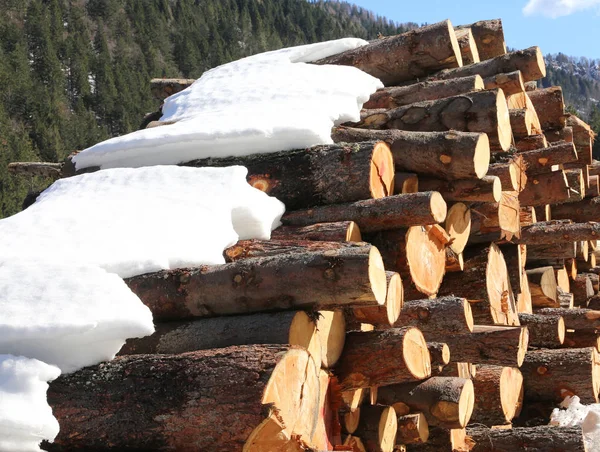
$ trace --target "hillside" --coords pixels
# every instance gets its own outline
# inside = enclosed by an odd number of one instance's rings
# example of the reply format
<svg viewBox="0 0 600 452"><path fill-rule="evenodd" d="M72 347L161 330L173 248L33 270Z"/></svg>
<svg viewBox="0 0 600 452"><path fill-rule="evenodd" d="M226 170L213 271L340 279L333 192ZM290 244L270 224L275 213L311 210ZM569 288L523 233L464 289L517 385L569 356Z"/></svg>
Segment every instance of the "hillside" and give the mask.
<svg viewBox="0 0 600 452"><path fill-rule="evenodd" d="M380 34L391 35L413 28L416 24L396 24L345 2L310 2L299 0L127 0L0 0L0 99L0 217L18 212L26 192L44 187L46 181L34 180L24 183L6 175L6 164L12 161L32 160L59 161L73 150L84 148L109 137L135 130L144 114L157 108L156 102L151 98L148 81L154 77L198 77L207 69L246 56L267 50L349 36L371 39Z"/></svg>

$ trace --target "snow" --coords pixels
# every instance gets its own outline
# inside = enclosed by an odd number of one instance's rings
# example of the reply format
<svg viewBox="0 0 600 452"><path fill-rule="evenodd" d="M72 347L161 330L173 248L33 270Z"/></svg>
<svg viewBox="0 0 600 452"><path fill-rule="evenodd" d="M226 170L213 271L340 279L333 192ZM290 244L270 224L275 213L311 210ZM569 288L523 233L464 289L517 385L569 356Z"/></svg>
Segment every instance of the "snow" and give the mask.
<svg viewBox="0 0 600 452"><path fill-rule="evenodd" d="M0 355L0 452L28 452L39 451L39 443L44 439L53 440L59 432L59 424L53 416L52 411L46 400L47 382L56 379L60 374L60 370L55 367L34 359L4 355Z"/></svg>
<svg viewBox="0 0 600 452"><path fill-rule="evenodd" d="M339 40L285 49L253 56L224 65L208 71L187 89L164 100L162 121L177 121L170 125L141 130L99 143L77 154L73 159L77 169L95 166L106 168L175 164L208 157L241 156L302 148L322 144L331 144L331 129L334 125L348 121L359 121L361 105L382 85L379 80L353 67L306 64L312 61L366 44L364 40L349 38Z"/></svg>
<svg viewBox="0 0 600 452"><path fill-rule="evenodd" d="M577 426L581 425L588 450L593 451L600 450L600 404L583 405L578 396L567 396L560 406L562 409L557 408L553 410L551 417L550 424L564 427Z"/></svg>

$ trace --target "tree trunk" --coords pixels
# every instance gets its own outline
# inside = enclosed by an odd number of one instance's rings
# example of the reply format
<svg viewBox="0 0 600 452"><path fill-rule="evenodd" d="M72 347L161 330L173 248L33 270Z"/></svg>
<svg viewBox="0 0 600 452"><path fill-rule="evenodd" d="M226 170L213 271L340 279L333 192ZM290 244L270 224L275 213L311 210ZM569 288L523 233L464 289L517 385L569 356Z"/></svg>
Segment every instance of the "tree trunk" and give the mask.
<svg viewBox="0 0 600 452"><path fill-rule="evenodd" d="M416 444L422 444L427 442L429 437L429 427L425 416L421 413L415 413L401 416L398 416L397 421L397 432L395 444L399 445Z"/></svg>
<svg viewBox="0 0 600 452"><path fill-rule="evenodd" d="M544 134L548 142L552 143L562 141L573 143L574 142L573 129L571 126L566 126L560 129L546 130L545 129Z"/></svg>
<svg viewBox="0 0 600 452"><path fill-rule="evenodd" d="M399 84L406 81L425 76L445 68L453 68L462 66L462 60L459 47L452 25L448 19L441 22L410 31L406 33L373 41L370 44L316 61L315 64L333 64L353 66L381 80L386 86Z"/></svg>
<svg viewBox="0 0 600 452"><path fill-rule="evenodd" d="M15 176L19 176L31 178L32 177L40 177L49 178L53 180L59 179L61 177L60 172L61 174L62 163L38 162L10 162L7 167L9 173Z"/></svg>
<svg viewBox="0 0 600 452"><path fill-rule="evenodd" d="M384 306L358 307L350 310L353 319L361 323L367 323L379 328L390 327L394 325L398 319L404 304L404 293L402 280L400 274L395 272L386 271L387 281L387 294Z"/></svg>
<svg viewBox="0 0 600 452"><path fill-rule="evenodd" d="M474 38L476 43L481 61L487 60L499 56L506 54L507 50L506 47L501 19L495 19L491 20L487 20L479 21L469 25L464 25L456 27L458 29L467 28L471 29Z"/></svg>
<svg viewBox="0 0 600 452"><path fill-rule="evenodd" d="M436 342L428 342L427 345L430 354L432 370L432 376L436 376L440 374L445 366L449 364L450 360L450 349L446 343Z"/></svg>
<svg viewBox="0 0 600 452"><path fill-rule="evenodd" d="M595 330L580 330L578 331L571 331L566 333L564 342L561 348L580 348L591 347L600 352L600 338L599 333Z"/></svg>
<svg viewBox="0 0 600 452"><path fill-rule="evenodd" d="M526 271L529 283L529 287L532 298L533 307L539 308L548 307L559 307L559 304L557 300L557 283L554 268L550 266L532 269Z"/></svg>
<svg viewBox="0 0 600 452"><path fill-rule="evenodd" d="M548 88L535 90L528 93L529 96L538 114L543 131L549 129L562 129L565 125L565 107L562 90L561 86L555 86Z"/></svg>
<svg viewBox="0 0 600 452"><path fill-rule="evenodd" d="M562 203L570 199L570 192L568 186L568 182L565 173L563 170L534 175L528 178L528 182L524 190L519 195L519 199L522 206L539 206L548 204Z"/></svg>
<svg viewBox="0 0 600 452"><path fill-rule="evenodd" d="M445 271L446 273L453 272L460 272L464 271L464 259L462 253L457 253L451 248L449 247L445 249L446 254Z"/></svg>
<svg viewBox="0 0 600 452"><path fill-rule="evenodd" d="M525 151L519 154L523 159L526 169L528 175L551 172L554 165L557 165L577 161L578 157L573 143L565 142L561 142L554 143L548 147L527 151Z"/></svg>
<svg viewBox="0 0 600 452"><path fill-rule="evenodd" d="M555 219L569 219L575 222L582 223L590 221L597 221L600 216L600 197L587 199L580 202L562 205L558 205L552 206L552 217Z"/></svg>
<svg viewBox="0 0 600 452"><path fill-rule="evenodd" d="M545 136L542 134L537 135L532 135L515 139L515 146L516 150L521 152L543 148L549 146Z"/></svg>
<svg viewBox="0 0 600 452"><path fill-rule="evenodd" d="M508 73L501 73L487 77L484 80L485 89L494 89L501 88L506 95L510 95L525 91L525 88L521 72L518 70Z"/></svg>
<svg viewBox="0 0 600 452"><path fill-rule="evenodd" d="M224 265L162 271L126 279L128 286L152 310L155 321L182 320L198 317L204 317L319 306L328 309L348 306L384 304L386 294L386 277L381 256L375 247L364 245L321 253L297 253L247 259Z"/></svg>
<svg viewBox="0 0 600 452"><path fill-rule="evenodd" d="M184 166L200 167L213 166L219 167L239 165L248 168L247 179L250 185L282 201L289 211L318 205L343 203L373 198L380 198L393 194L394 162L388 145L382 142L370 141L361 143L316 146L306 149L238 157L210 158L185 162Z"/></svg>
<svg viewBox="0 0 600 452"><path fill-rule="evenodd" d="M448 181L438 179L419 177L419 189L425 191L436 191L440 193L446 202L486 202L495 203L499 202L502 194L502 187L500 179L495 176L486 176L481 179L464 179Z"/></svg>
<svg viewBox="0 0 600 452"><path fill-rule="evenodd" d="M480 60L478 51L476 43L471 30L468 28L459 29L455 28L456 37L458 42L462 58L463 64L465 65L479 62Z"/></svg>
<svg viewBox="0 0 600 452"><path fill-rule="evenodd" d="M589 179L589 187L586 191L585 196L587 198L591 198L595 197L600 196L600 176L590 176Z"/></svg>
<svg viewBox="0 0 600 452"><path fill-rule="evenodd" d="M473 331L474 323L470 304L465 298L449 297L442 298L406 301L398 319L394 327L413 326L419 328L424 334L427 339L432 340L439 334L469 333Z"/></svg>
<svg viewBox="0 0 600 452"><path fill-rule="evenodd" d="M378 388L377 404L393 405L399 402L408 406L414 412L422 412L425 416L429 425L447 428L463 428L469 421L473 409L474 393L472 380L455 377L433 377L425 381L392 385Z"/></svg>
<svg viewBox="0 0 600 452"><path fill-rule="evenodd" d="M89 367L61 377L51 383L48 392L48 402L61 426L60 433L48 450L170 450L187 451L208 450L231 451L259 451L275 450L264 446L272 443L276 434L279 445L300 440L309 443L316 426L319 391L317 368L307 352L301 349L278 345L254 345L163 356L149 355L120 357L111 362Z"/></svg>
<svg viewBox="0 0 600 452"><path fill-rule="evenodd" d="M487 243L491 241L498 241L503 239L510 240L520 236L520 206L517 192L510 192L504 191L499 203L481 203L471 204L472 220L471 231L469 243Z"/></svg>
<svg viewBox="0 0 600 452"><path fill-rule="evenodd" d="M534 117L534 110L528 109L509 109L510 118L510 122L514 137L516 138L538 134L542 132L541 128L538 128L539 121L535 115Z"/></svg>
<svg viewBox="0 0 600 452"><path fill-rule="evenodd" d="M557 220L549 222L542 222L527 226L522 228L520 242L529 245L537 245L563 243L572 243L576 241L582 241L597 240L600 235L600 223L593 222L579 223L571 223L567 220Z"/></svg>
<svg viewBox="0 0 600 452"><path fill-rule="evenodd" d="M300 240L308 240L334 242L358 242L362 241L360 230L357 224L351 221L339 221L341 222L323 223L319 223L301 227L287 226L281 226L271 232L271 240L287 240L291 239Z"/></svg>
<svg viewBox="0 0 600 452"><path fill-rule="evenodd" d="M590 126L574 115L568 115L566 121L566 125L572 127L573 131L573 138L579 157L578 162L583 165L588 165L592 163L592 146L594 137L594 133Z"/></svg>
<svg viewBox="0 0 600 452"><path fill-rule="evenodd" d="M469 207L462 203L456 203L449 208L445 222L444 228L451 240L448 247L450 249L455 253L461 254L467 245L471 229L471 211Z"/></svg>
<svg viewBox="0 0 600 452"><path fill-rule="evenodd" d="M505 96L501 90L492 90L467 93L442 99L416 103L389 110L382 109L366 110L361 111L361 121L354 126L370 129L394 129L425 132L446 131L454 130L487 133L489 138L492 149L507 151L510 147L512 140L512 134Z"/></svg>
<svg viewBox="0 0 600 452"><path fill-rule="evenodd" d="M580 348L578 349L558 349L552 350L544 349L529 351L526 356L521 371L524 377L525 400L559 403L567 396L578 395L582 404L598 403L598 393L600 389L600 370L595 361L597 353L591 348Z"/></svg>
<svg viewBox="0 0 600 452"><path fill-rule="evenodd" d="M377 199L358 201L353 203L323 206L302 210L288 212L282 217L282 221L285 225L298 226L305 226L316 223L343 221L353 221L357 223L361 231L366 233L419 225L435 224L444 221L447 211L446 203L440 194L436 192L421 192L412 194L403 194Z"/></svg>
<svg viewBox="0 0 600 452"><path fill-rule="evenodd" d="M574 259L576 256L576 249L575 242L567 242L565 243L546 244L538 245L528 245L528 249L527 262L529 266L534 266L540 262L547 262L545 266L554 264L547 263L554 261L554 262L561 261L565 259Z"/></svg>
<svg viewBox="0 0 600 452"><path fill-rule="evenodd" d="M600 329L600 311L583 308L579 309L550 308L546 309L542 309L536 312L537 314L547 316L559 316L563 317L565 326L568 329L579 331L580 330L593 330Z"/></svg>
<svg viewBox="0 0 600 452"><path fill-rule="evenodd" d="M503 191L515 191L519 192L523 190L527 183L526 168L522 157L518 154L514 154L506 161L490 164L488 171L487 176L496 176L500 178Z"/></svg>
<svg viewBox="0 0 600 452"><path fill-rule="evenodd" d="M527 450L534 450L540 452L555 452L559 451L584 452L588 450L585 445L584 438L581 427L568 427L538 426L507 429L488 429L477 427L467 427L467 434L475 444L470 452L511 452Z"/></svg>
<svg viewBox="0 0 600 452"><path fill-rule="evenodd" d="M336 371L341 389L345 390L387 385L404 382L423 380L431 374L431 362L425 339L417 328L407 327L390 329L384 331L352 332L347 334L346 341L342 355L336 366Z"/></svg>
<svg viewBox="0 0 600 452"><path fill-rule="evenodd" d="M574 307L580 307L584 308L588 305L588 301L595 293L591 279L586 275L580 274L572 281L571 286L571 292L573 293L574 303Z"/></svg>
<svg viewBox="0 0 600 452"><path fill-rule="evenodd" d="M259 240L254 239L250 240L241 240L224 251L224 256L227 263L234 262L250 258L257 258L287 254L295 254L311 252L324 253L328 251L336 251L346 249L356 249L357 246L363 246L363 243L359 244L355 242L334 242L303 240Z"/></svg>
<svg viewBox="0 0 600 452"><path fill-rule="evenodd" d="M518 368L484 365L480 365L473 380L475 399L473 414L470 422L490 426L509 424L519 413L523 400L523 377Z"/></svg>
<svg viewBox="0 0 600 452"><path fill-rule="evenodd" d="M565 337L566 329L564 319L559 315L550 315L530 314L520 313L519 318L521 325L528 327L529 335L529 344L534 347L549 348L558 348L563 344Z"/></svg>
<svg viewBox="0 0 600 452"><path fill-rule="evenodd" d="M479 75L449 80L423 82L402 86L394 86L381 89L374 93L370 98L363 106L363 108L370 109L382 108L387 109L391 109L418 102L433 100L459 95L461 94L484 89L484 81Z"/></svg>
<svg viewBox="0 0 600 452"><path fill-rule="evenodd" d="M377 406L363 406L360 411L360 418L356 429L352 434L358 436L367 450L375 452L392 452L394 448L397 431L397 415L392 407L376 405Z"/></svg>
<svg viewBox="0 0 600 452"><path fill-rule="evenodd" d="M565 202L569 202L569 203L581 201L585 198L586 184L584 178L582 169L570 169L565 171L565 175L567 179L570 193L570 198Z"/></svg>

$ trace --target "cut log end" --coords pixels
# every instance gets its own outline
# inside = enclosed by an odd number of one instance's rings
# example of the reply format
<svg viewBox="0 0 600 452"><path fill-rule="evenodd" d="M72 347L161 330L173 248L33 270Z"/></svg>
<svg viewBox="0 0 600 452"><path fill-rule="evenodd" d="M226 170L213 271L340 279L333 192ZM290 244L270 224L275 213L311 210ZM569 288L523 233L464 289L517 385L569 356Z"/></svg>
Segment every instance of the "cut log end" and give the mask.
<svg viewBox="0 0 600 452"><path fill-rule="evenodd" d="M445 229L451 239L449 247L457 254L461 254L466 246L468 241L471 229L471 212L469 207L462 203L455 203L448 211L445 224Z"/></svg>
<svg viewBox="0 0 600 452"><path fill-rule="evenodd" d="M397 416L394 408L390 406L384 410L381 416L379 424L379 447L382 452L392 452L394 449L397 430Z"/></svg>
<svg viewBox="0 0 600 452"><path fill-rule="evenodd" d="M546 66L542 52L540 48L536 46L535 48L537 64L539 71L541 75L539 78L543 78L546 77Z"/></svg>
<svg viewBox="0 0 600 452"><path fill-rule="evenodd" d="M406 366L409 371L416 379L421 380L426 378L431 375L431 360L426 341L421 331L417 328L410 328L406 333L403 340L404 359Z"/></svg>
<svg viewBox="0 0 600 452"><path fill-rule="evenodd" d="M446 219L447 211L447 205L442 195L438 192L432 192L430 199L430 205L431 213L433 218L437 223L442 222Z"/></svg>
<svg viewBox="0 0 600 452"><path fill-rule="evenodd" d="M515 320L512 315L516 316L510 304L512 296L509 281L507 266L501 251L495 244L492 244L489 249L487 266L486 267L486 282L487 292L491 309L491 314L497 324L515 324Z"/></svg>
<svg viewBox="0 0 600 452"><path fill-rule="evenodd" d="M346 241L351 242L361 242L362 240L362 235L359 226L353 221L349 223L346 235Z"/></svg>
<svg viewBox="0 0 600 452"><path fill-rule="evenodd" d="M428 296L435 295L440 287L445 271L446 254L444 246L430 229L419 226L415 226L410 228L406 234L406 257L410 271L410 276L416 288L422 293Z"/></svg>
<svg viewBox="0 0 600 452"><path fill-rule="evenodd" d="M509 110L504 92L500 89L498 89L496 104L497 110L498 138L501 149L505 151L509 150L512 143L513 137L510 119Z"/></svg>
<svg viewBox="0 0 600 452"><path fill-rule="evenodd" d="M316 333L319 338L319 344L321 347L321 366L326 369L332 367L339 359L343 350L345 341L346 327L344 313L340 310L334 311L319 311L319 316L316 323Z"/></svg>
<svg viewBox="0 0 600 452"><path fill-rule="evenodd" d="M500 377L500 387L499 389L502 409L507 422L511 422L514 417L518 415L522 404L523 390L523 376L518 368L504 367Z"/></svg>
<svg viewBox="0 0 600 452"><path fill-rule="evenodd" d="M466 379L463 386L458 405L458 418L460 425L464 428L468 423L471 418L474 409L475 397L475 392L474 388L473 381L469 379ZM443 402L440 402L439 406Z"/></svg>
<svg viewBox="0 0 600 452"><path fill-rule="evenodd" d="M386 304L387 315L390 326L394 324L398 318L402 309L404 302L404 292L402 280L400 274L395 272L389 279L388 284Z"/></svg>
<svg viewBox="0 0 600 452"><path fill-rule="evenodd" d="M474 164L474 168L477 178L481 178L486 175L489 167L490 159L490 144L489 139L487 134L482 133L477 140L477 144L476 144L473 158Z"/></svg>
<svg viewBox="0 0 600 452"><path fill-rule="evenodd" d="M384 265L382 257L379 251L376 247L372 247L369 254L369 279L374 296L379 305L384 305L386 300L387 290L387 279Z"/></svg>
<svg viewBox="0 0 600 452"><path fill-rule="evenodd" d="M311 355L318 366L322 362L322 345L319 337L317 333L317 329L315 323L306 312L300 310L294 317L291 323L289 331L289 343L293 345L297 345L306 349Z"/></svg>
<svg viewBox="0 0 600 452"><path fill-rule="evenodd" d="M454 28L449 20L447 20L448 30L450 41L451 46L456 59L456 63L457 63L455 67L462 67L463 65L462 53L460 47Z"/></svg>
<svg viewBox="0 0 600 452"><path fill-rule="evenodd" d="M393 157L389 145L383 142L376 143L372 154L370 176L370 190L373 198L381 198L393 194L394 186L394 176L395 170Z"/></svg>

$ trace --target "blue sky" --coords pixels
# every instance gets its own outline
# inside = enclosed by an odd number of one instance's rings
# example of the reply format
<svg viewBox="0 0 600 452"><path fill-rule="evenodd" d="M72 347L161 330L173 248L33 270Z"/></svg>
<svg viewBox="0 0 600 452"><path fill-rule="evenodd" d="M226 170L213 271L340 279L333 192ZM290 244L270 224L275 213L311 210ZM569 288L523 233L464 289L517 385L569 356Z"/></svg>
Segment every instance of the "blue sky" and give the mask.
<svg viewBox="0 0 600 452"><path fill-rule="evenodd" d="M562 52L568 55L600 59L600 0L416 0L347 0L387 18L400 22L433 23L449 18L454 25L473 23L478 20L497 18L502 18L507 45L516 48L525 48L537 44L544 54Z"/></svg>

